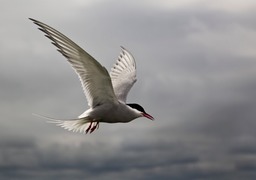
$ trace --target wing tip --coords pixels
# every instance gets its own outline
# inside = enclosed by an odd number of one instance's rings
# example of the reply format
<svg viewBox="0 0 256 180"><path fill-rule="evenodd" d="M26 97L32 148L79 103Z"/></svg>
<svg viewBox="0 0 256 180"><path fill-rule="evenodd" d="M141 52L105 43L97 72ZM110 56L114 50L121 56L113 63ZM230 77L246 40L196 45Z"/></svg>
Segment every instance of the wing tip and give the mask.
<svg viewBox="0 0 256 180"><path fill-rule="evenodd" d="M27 19L31 20L34 24L37 24L41 22L33 18L28 17L30 18Z"/></svg>
<svg viewBox="0 0 256 180"><path fill-rule="evenodd" d="M136 62L134 57L130 51L125 48L121 45L120 44L121 49L124 54L128 55L129 58L132 62L136 70Z"/></svg>
<svg viewBox="0 0 256 180"><path fill-rule="evenodd" d="M120 45L120 47L122 50L126 50L127 49L123 47L125 46Z"/></svg>

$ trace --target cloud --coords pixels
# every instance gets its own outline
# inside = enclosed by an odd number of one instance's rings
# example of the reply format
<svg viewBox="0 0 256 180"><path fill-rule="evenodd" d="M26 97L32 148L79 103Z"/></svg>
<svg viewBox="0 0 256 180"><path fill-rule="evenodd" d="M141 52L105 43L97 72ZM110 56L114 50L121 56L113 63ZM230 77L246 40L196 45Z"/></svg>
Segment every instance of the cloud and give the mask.
<svg viewBox="0 0 256 180"><path fill-rule="evenodd" d="M1 30L0 77L1 88L0 95L0 126L0 179L127 179L234 179L238 177L248 179L255 177L255 110L256 105L255 92L255 38L255 13L251 10L255 3L248 1L238 1L231 7L229 1L204 2L200 1L179 1L156 3L152 1L97 1L64 3L60 6L49 1L29 2L30 6L12 3L7 1L1 11L3 26ZM90 135L75 134L51 125L30 114L34 112L60 118L74 118L87 109L87 103L76 75L65 60L27 18L33 17L43 21L61 31L83 47L109 70L119 53L119 46L123 45L131 51L137 60L138 72L138 80L128 97L129 102L139 102L156 120L152 122L142 118L127 124L101 124L98 131Z"/></svg>
<svg viewBox="0 0 256 180"><path fill-rule="evenodd" d="M150 6L156 8L156 7L165 10L182 9L180 10L195 9L200 9L214 11L221 11L233 13L238 13L250 11L256 6L256 3L252 0L247 0L243 1L239 0L234 3L233 1L229 0L218 0L214 2L210 1L192 0L186 0L178 1L180 0L175 0L171 2L169 1L161 1L157 3L154 1L148 1Z"/></svg>

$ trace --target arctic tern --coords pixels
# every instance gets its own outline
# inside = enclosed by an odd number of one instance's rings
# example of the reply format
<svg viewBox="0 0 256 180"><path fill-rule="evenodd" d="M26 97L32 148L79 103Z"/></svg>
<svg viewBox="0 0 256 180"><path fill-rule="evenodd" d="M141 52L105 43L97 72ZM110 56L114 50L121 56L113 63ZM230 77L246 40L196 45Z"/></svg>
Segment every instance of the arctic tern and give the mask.
<svg viewBox="0 0 256 180"><path fill-rule="evenodd" d="M83 90L87 99L90 108L80 115L77 119L63 120L59 120L43 116L42 117L48 118L54 123L68 130L76 132L90 133L99 128L99 122L112 123L126 123L140 117L145 117L152 120L154 119L152 116L145 112L144 108L139 105L134 103L130 104L126 104L127 95L133 85L136 81L136 65L135 60L131 53L128 50L121 46L121 52L116 62L112 68L110 74L108 72L105 67L104 67L90 55L70 39L55 29L41 22L31 18L28 18L40 27L38 29L45 33L45 36L51 40L53 45L55 45L60 53L65 56L77 74L81 82Z"/></svg>

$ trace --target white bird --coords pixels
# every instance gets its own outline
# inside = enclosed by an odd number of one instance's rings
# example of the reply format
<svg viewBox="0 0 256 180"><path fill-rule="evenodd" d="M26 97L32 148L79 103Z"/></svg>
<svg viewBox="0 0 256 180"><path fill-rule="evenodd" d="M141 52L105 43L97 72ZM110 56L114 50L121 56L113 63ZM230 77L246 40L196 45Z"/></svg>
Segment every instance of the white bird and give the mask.
<svg viewBox="0 0 256 180"><path fill-rule="evenodd" d="M45 117L52 120L52 122L68 130L76 132L92 133L95 129L99 128L99 122L114 123L126 123L140 117L145 117L152 120L155 119L150 115L138 104L126 104L127 95L133 85L136 81L136 68L135 59L129 51L122 47L121 48L121 52L109 75L108 71L97 61L90 55L70 39L55 29L41 22L31 18L28 18L35 24L39 26L39 30L43 31L46 37L50 39L60 53L65 56L77 74L80 80L90 108L80 115L77 119L65 120L61 120Z"/></svg>

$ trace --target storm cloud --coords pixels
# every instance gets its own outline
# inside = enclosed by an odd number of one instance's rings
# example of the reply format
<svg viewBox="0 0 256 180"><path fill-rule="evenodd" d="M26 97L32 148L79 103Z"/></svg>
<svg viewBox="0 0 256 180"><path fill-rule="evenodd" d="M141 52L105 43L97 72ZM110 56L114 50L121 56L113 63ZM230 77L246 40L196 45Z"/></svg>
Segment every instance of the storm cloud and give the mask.
<svg viewBox="0 0 256 180"><path fill-rule="evenodd" d="M185 1L126 1L108 0L86 1L75 0L71 2L34 1L16 2L1 0L1 6L0 77L1 90L0 95L0 179L149 179L176 179L180 180L193 179L256 179L256 133L255 129L256 105L256 22L256 3L252 1L201 1L197 0ZM89 135L73 133L47 123L43 120L32 115L32 112L66 119L76 117L88 108L79 80L68 63L55 49L31 21L27 20L32 17L48 24L68 36L87 51L109 70L120 52L120 44L130 50L135 57L138 70L138 80L129 95L128 102L138 102L157 120L151 121L141 118L127 124L101 124L99 130Z"/></svg>

